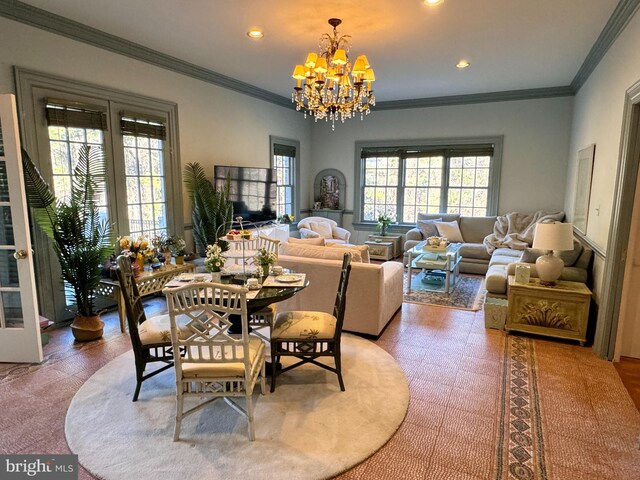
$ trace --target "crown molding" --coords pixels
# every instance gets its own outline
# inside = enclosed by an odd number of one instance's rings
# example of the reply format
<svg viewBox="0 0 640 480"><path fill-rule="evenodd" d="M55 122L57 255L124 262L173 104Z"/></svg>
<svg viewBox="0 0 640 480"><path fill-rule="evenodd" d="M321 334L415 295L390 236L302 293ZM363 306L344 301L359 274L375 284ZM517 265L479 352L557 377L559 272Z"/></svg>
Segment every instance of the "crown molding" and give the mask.
<svg viewBox="0 0 640 480"><path fill-rule="evenodd" d="M472 94L459 95L435 97L379 102L375 105L377 110L404 109L443 106L498 102L505 101L528 100L535 99L559 97L570 96L574 96L574 90L569 86L552 87L528 89Z"/></svg>
<svg viewBox="0 0 640 480"><path fill-rule="evenodd" d="M571 86L575 93L582 87L612 45L634 15L640 5L640 0L620 0L599 36L589 52L580 68L572 81Z"/></svg>
<svg viewBox="0 0 640 480"><path fill-rule="evenodd" d="M0 16L35 27L138 60L200 80L254 97L287 108L294 108L290 99L213 71L162 53L116 36L16 0L0 0Z"/></svg>
<svg viewBox="0 0 640 480"><path fill-rule="evenodd" d="M247 83L124 39L61 16L16 0L0 0L0 16L54 33L184 75L290 109L294 108L290 99ZM574 95L586 81L640 5L640 0L620 0L608 21L573 80L570 86L563 86L471 94L388 101L379 102L376 106L376 110L417 108L471 104L559 97Z"/></svg>

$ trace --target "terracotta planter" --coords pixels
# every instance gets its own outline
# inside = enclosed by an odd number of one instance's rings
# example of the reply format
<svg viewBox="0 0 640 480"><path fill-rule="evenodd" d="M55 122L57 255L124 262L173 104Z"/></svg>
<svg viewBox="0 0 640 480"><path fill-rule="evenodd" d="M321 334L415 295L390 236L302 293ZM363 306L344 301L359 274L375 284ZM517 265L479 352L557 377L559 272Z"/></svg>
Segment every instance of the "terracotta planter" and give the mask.
<svg viewBox="0 0 640 480"><path fill-rule="evenodd" d="M184 256L177 256L175 257L176 263L175 261L176 265L183 265L184 263Z"/></svg>
<svg viewBox="0 0 640 480"><path fill-rule="evenodd" d="M99 315L89 316L89 317L77 315L71 325L72 332L76 340L82 342L95 340L100 338L103 336L104 322L101 320Z"/></svg>

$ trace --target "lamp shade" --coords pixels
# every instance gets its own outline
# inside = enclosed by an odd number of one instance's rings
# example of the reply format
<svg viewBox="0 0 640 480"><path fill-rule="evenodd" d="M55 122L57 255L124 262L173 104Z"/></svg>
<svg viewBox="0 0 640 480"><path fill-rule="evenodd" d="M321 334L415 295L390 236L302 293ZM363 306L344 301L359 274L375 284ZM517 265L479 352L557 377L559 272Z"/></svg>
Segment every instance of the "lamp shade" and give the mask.
<svg viewBox="0 0 640 480"><path fill-rule="evenodd" d="M317 54L313 52L312 52L308 54L306 61L304 65L309 68L314 68L316 62L318 58Z"/></svg>
<svg viewBox="0 0 640 480"><path fill-rule="evenodd" d="M317 59L314 70L317 73L323 73L327 72L327 62L325 58L321 57Z"/></svg>
<svg viewBox="0 0 640 480"><path fill-rule="evenodd" d="M305 79L305 70L303 65L296 65L296 66L292 75L293 78L297 80L301 80Z"/></svg>
<svg viewBox="0 0 640 480"><path fill-rule="evenodd" d="M344 49L337 49L334 54L334 55L332 59L332 63L336 65L343 65L347 63L347 58L346 53Z"/></svg>
<svg viewBox="0 0 640 480"><path fill-rule="evenodd" d="M556 250L560 251L573 250L573 225L569 223L556 222L552 223L537 223L533 244L533 249L550 250Z"/></svg>

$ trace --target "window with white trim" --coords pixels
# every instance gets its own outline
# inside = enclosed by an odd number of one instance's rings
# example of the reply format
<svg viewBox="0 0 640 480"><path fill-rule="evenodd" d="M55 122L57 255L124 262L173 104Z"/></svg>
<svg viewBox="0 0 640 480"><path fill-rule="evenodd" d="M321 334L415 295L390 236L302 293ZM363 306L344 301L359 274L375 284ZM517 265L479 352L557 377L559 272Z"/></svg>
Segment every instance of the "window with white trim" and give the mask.
<svg viewBox="0 0 640 480"><path fill-rule="evenodd" d="M299 182L298 160L299 142L292 140L284 139L272 136L270 139L272 156L271 161L271 167L276 170L277 185L276 213L278 217L285 215L294 216L298 215L298 205L297 186Z"/></svg>
<svg viewBox="0 0 640 480"><path fill-rule="evenodd" d="M458 213L465 216L485 216L495 214L497 209L499 162L495 157L494 144L482 145L458 145L443 147L360 147L360 180L361 184L358 213L362 222L376 222L379 215L385 213L401 224L415 224L418 213Z"/></svg>

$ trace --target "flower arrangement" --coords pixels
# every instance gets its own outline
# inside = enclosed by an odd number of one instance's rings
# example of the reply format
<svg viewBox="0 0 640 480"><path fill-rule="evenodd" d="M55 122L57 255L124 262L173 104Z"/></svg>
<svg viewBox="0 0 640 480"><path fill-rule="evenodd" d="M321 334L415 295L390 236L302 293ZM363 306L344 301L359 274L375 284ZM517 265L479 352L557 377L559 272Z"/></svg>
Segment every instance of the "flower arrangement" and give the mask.
<svg viewBox="0 0 640 480"><path fill-rule="evenodd" d="M262 275L268 275L270 267L277 261L278 257L277 253L268 251L264 248L262 248L258 250L258 253L254 257L255 263L259 265L262 270Z"/></svg>
<svg viewBox="0 0 640 480"><path fill-rule="evenodd" d="M206 254L204 264L205 267L208 272L219 272L225 264L225 259L222 254L222 250L218 244L214 244L212 245L208 245L206 249Z"/></svg>
<svg viewBox="0 0 640 480"><path fill-rule="evenodd" d="M282 216L278 217L278 221L285 224L289 224L293 222L295 220L295 216L287 214L283 214Z"/></svg>
<svg viewBox="0 0 640 480"><path fill-rule="evenodd" d="M386 235L386 233L391 223L395 222L394 221L391 216L385 213L379 214L378 221L376 228L378 232L379 231L382 236Z"/></svg>
<svg viewBox="0 0 640 480"><path fill-rule="evenodd" d="M117 238L117 247L119 247L121 254L128 256L135 260L140 256L144 257L146 253L150 246L149 240L142 236L140 236L135 240L128 236L122 236Z"/></svg>
<svg viewBox="0 0 640 480"><path fill-rule="evenodd" d="M170 247L169 247L172 252L173 256L178 257L186 255L186 241L182 237L178 236L172 236L170 242Z"/></svg>

